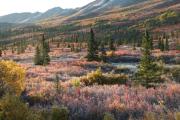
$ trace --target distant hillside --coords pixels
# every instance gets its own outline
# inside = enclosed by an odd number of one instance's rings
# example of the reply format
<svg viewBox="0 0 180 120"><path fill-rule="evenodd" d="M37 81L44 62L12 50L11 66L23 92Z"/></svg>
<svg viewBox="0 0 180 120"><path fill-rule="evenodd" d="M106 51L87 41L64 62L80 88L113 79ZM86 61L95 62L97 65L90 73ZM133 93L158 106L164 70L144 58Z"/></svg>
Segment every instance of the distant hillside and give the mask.
<svg viewBox="0 0 180 120"><path fill-rule="evenodd" d="M56 16L68 16L76 12L76 10L74 9L63 9L59 7L55 7L57 8L50 9L47 11L43 13L38 12L34 13L15 13L3 16L0 17L0 23L6 23L4 22L9 23L32 23L37 22L43 20L49 19Z"/></svg>
<svg viewBox="0 0 180 120"><path fill-rule="evenodd" d="M123 7L130 5L139 3L143 1L148 1L146 0L97 0L83 7L75 9L63 9L59 7L53 8L49 10L44 13L37 12L35 13L15 13L3 16L0 17L0 22L17 23L29 23L38 22L42 20L50 19L54 17L64 17L71 16L71 15L75 17L76 18L83 17L87 16L86 17L91 15L92 16L100 14L108 10L110 10L114 8Z"/></svg>
<svg viewBox="0 0 180 120"><path fill-rule="evenodd" d="M169 31L179 30L180 26L180 1L178 0L121 0L97 0L85 6L80 8L74 9L64 9L57 7L49 10L44 13L19 13L11 14L6 16L0 17L0 22L5 22L24 23L22 24L15 24L16 28L22 30L26 29L26 32L39 31L43 31L44 28L46 28L54 34L53 31L68 31L68 33L80 31L84 31L88 30L90 26L99 26L107 28L105 29L110 29L111 32L113 28L117 28L124 30L126 29L128 31L129 29L140 30L144 29L145 27L150 29L153 31L159 31L163 32L166 31L171 32ZM1 26L5 27L7 26L2 23ZM13 25L9 24L9 28ZM14 32L15 35L18 32ZM33 24L30 22L34 22ZM36 29L36 25L38 26Z"/></svg>

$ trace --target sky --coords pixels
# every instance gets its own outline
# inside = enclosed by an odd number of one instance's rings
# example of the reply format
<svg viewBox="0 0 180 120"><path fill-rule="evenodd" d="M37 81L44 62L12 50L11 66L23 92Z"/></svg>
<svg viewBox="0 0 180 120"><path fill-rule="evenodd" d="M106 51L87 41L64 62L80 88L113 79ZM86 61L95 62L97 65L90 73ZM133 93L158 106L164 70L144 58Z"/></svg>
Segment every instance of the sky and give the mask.
<svg viewBox="0 0 180 120"><path fill-rule="evenodd" d="M54 7L71 8L75 8L83 6L95 0L0 0L0 16L5 15L12 13L30 12L43 12Z"/></svg>

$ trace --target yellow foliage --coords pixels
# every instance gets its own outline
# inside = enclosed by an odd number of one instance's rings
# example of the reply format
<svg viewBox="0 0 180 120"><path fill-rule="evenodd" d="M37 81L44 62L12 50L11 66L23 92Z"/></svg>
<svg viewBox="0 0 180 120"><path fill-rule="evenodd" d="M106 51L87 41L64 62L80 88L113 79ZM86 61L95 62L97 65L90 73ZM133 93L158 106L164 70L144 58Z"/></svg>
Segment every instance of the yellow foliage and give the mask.
<svg viewBox="0 0 180 120"><path fill-rule="evenodd" d="M147 112L146 114L145 112L144 120L156 120L156 116L155 113L151 112Z"/></svg>
<svg viewBox="0 0 180 120"><path fill-rule="evenodd" d="M180 120L180 112L176 112L178 113L175 113L175 120Z"/></svg>
<svg viewBox="0 0 180 120"><path fill-rule="evenodd" d="M106 54L108 57L113 57L114 55L114 51L107 51Z"/></svg>
<svg viewBox="0 0 180 120"><path fill-rule="evenodd" d="M27 105L20 100L19 97L15 96L12 96L7 94L7 95L3 97L0 101L0 113L1 111L0 119L7 120L27 120L28 112L29 112L28 109Z"/></svg>
<svg viewBox="0 0 180 120"><path fill-rule="evenodd" d="M17 95L20 95L21 93L24 89L24 84L25 74L25 70L15 63L16 62L10 61L6 61L2 60L4 61L0 61L0 82L3 86L4 85L8 86L8 90L9 90Z"/></svg>

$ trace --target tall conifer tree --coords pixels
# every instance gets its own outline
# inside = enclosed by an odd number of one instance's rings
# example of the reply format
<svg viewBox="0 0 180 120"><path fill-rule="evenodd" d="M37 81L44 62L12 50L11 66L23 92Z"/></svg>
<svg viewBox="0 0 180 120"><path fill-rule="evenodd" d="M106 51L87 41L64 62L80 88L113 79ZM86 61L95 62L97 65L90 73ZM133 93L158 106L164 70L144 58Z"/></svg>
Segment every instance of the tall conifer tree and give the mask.
<svg viewBox="0 0 180 120"><path fill-rule="evenodd" d="M156 83L163 82L160 80L160 76L162 72L162 69L156 64L154 62L151 56L151 45L150 45L151 43L149 42L150 38L149 34L146 30L145 35L143 38L142 45L142 54L143 54L141 58L140 65L138 67L138 71L136 75L137 75L137 80L140 84L144 86L149 87L155 86Z"/></svg>
<svg viewBox="0 0 180 120"><path fill-rule="evenodd" d="M90 38L88 42L88 52L87 57L88 61L91 61L99 59L98 58L98 46L96 40L95 42L95 37L93 29L91 27L90 34Z"/></svg>

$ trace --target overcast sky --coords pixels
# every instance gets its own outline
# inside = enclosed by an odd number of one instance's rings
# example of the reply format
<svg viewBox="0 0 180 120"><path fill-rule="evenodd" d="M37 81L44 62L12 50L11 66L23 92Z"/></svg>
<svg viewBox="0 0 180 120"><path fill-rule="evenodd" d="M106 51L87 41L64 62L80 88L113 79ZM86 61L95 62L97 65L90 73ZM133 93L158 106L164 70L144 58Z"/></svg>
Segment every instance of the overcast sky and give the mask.
<svg viewBox="0 0 180 120"><path fill-rule="evenodd" d="M55 7L70 8L74 8L83 6L95 0L0 0L0 16L12 13L29 12L35 12L40 11L38 12L43 12L51 8Z"/></svg>

